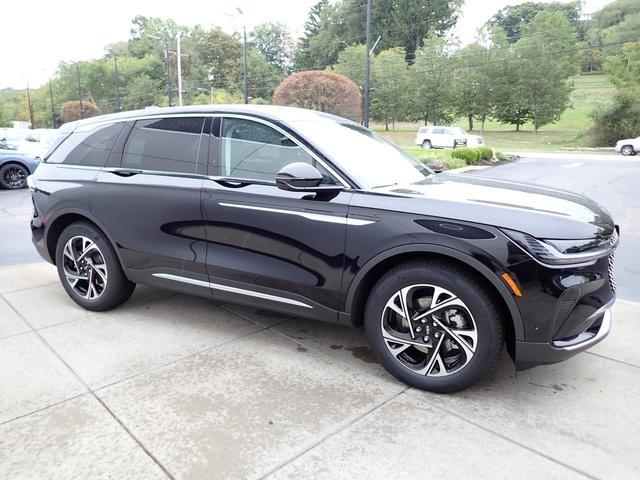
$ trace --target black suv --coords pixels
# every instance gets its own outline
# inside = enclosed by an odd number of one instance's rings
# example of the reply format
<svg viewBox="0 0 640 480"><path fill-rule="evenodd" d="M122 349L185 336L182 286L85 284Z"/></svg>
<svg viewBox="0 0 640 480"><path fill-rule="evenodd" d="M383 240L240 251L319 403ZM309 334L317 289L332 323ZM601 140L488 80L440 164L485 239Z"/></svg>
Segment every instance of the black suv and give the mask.
<svg viewBox="0 0 640 480"><path fill-rule="evenodd" d="M127 301L137 282L350 326L364 325L372 351L392 374L412 386L442 392L460 390L476 382L492 367L504 344L519 369L563 360L605 338L610 328L615 286L612 276L613 254L618 242L618 228L601 206L579 195L542 187L460 175L436 174L397 147L357 124L331 115L294 108L238 105L156 109L98 117L64 125L54 147L29 181L35 207L31 224L35 246L43 257L57 266L62 284L73 300L89 310L109 310Z"/></svg>

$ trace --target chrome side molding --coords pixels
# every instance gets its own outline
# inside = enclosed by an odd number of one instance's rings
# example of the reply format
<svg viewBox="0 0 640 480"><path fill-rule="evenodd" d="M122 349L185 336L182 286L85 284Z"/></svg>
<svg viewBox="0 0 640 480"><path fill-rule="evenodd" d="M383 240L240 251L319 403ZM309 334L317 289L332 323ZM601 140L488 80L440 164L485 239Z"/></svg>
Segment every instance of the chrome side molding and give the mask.
<svg viewBox="0 0 640 480"><path fill-rule="evenodd" d="M219 206L267 212L298 216L309 220L330 223L342 224L352 226L362 226L376 223L372 220L367 220L331 215L295 210L289 210L266 207L261 207L257 206L219 202Z"/></svg>
<svg viewBox="0 0 640 480"><path fill-rule="evenodd" d="M163 273L154 273L152 276L165 279L199 286L216 290L228 292L277 302L301 307L313 309L313 307L302 302L284 297L263 293L251 290L219 284L209 282L171 274Z"/></svg>

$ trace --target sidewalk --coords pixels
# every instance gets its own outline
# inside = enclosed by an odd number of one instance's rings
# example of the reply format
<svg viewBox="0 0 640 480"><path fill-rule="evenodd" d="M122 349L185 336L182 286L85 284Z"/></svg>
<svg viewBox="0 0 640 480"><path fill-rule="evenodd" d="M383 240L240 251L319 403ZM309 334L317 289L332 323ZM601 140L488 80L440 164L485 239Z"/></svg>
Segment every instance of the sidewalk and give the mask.
<svg viewBox="0 0 640 480"><path fill-rule="evenodd" d="M504 354L495 374L476 387L456 395L434 395L408 388L385 373L366 348L364 332L225 304L139 286L130 302L112 312L92 313L78 308L64 293L53 266L41 263L0 268L0 478L302 478L458 478L471 476L477 478L639 478L640 412L635 406L640 395L640 304L619 300L614 311L614 328L609 338L592 350L562 364L522 372L515 376L509 358Z"/></svg>

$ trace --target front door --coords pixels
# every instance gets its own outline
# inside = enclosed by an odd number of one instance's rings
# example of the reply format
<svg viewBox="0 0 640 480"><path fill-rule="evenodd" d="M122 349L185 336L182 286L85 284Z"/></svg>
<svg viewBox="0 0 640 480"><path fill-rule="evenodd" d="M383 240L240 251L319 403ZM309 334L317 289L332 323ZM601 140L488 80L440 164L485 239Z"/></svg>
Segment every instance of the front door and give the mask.
<svg viewBox="0 0 640 480"><path fill-rule="evenodd" d="M292 162L309 162L324 174L324 183L335 183L339 181L321 161L278 126L255 118L229 115L212 121L209 154L209 176L203 186L203 206L207 244L207 268L214 298L256 305L293 314L336 321L343 267L348 203L352 195L346 190L326 199L315 194L284 191L275 186L275 175L282 167Z"/></svg>

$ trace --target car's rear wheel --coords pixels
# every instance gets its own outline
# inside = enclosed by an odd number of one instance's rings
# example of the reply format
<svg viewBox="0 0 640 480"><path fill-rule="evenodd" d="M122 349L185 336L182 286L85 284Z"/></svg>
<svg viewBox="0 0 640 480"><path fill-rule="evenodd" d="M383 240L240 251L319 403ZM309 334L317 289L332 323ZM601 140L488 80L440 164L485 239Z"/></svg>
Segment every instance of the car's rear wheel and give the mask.
<svg viewBox="0 0 640 480"><path fill-rule="evenodd" d="M432 145L430 141L428 140L424 140L422 144L422 148L427 149L431 149L432 147Z"/></svg>
<svg viewBox="0 0 640 480"><path fill-rule="evenodd" d="M633 146L629 145L626 145L621 148L621 153L626 156L628 156L635 155L636 151L635 153Z"/></svg>
<svg viewBox="0 0 640 480"><path fill-rule="evenodd" d="M452 392L468 388L487 374L494 366L503 344L503 335L500 311L492 295L476 277L461 269L443 262L420 262L404 264L389 271L377 282L368 299L365 311L365 328L370 345L377 358L390 373L411 386L435 392Z"/></svg>
<svg viewBox="0 0 640 480"><path fill-rule="evenodd" d="M0 186L7 189L18 189L25 188L27 184L27 178L29 174L28 170L23 165L12 163L4 165L0 169Z"/></svg>
<svg viewBox="0 0 640 480"><path fill-rule="evenodd" d="M122 269L114 249L104 234L94 226L88 223L74 223L65 228L58 240L56 251L56 263L60 279L68 295L77 303L87 309L95 311L105 311L116 307L125 302L132 294L135 288L135 283L130 282L126 277Z"/></svg>

